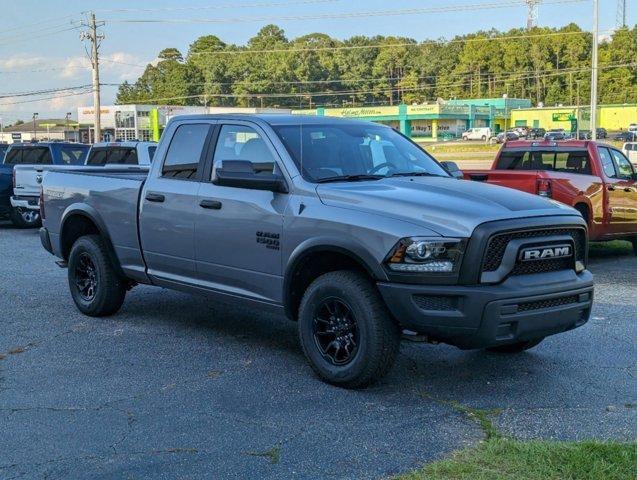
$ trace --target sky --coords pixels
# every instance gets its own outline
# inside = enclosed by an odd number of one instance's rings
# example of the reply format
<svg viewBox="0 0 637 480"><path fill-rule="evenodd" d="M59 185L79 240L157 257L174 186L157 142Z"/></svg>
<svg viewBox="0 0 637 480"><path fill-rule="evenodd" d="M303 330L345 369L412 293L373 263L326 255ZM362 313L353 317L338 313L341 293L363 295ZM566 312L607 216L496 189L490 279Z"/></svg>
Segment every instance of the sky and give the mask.
<svg viewBox="0 0 637 480"><path fill-rule="evenodd" d="M180 0L137 0L2 0L0 25L0 124L10 124L19 119L27 120L37 111L40 118L63 118L67 111L77 116L77 107L92 104L92 94L69 96L79 90L31 96L9 97L17 93L81 86L91 84L91 72L85 49L89 44L80 40L81 29L72 28L86 16L82 13L92 9L105 24L100 30L105 36L100 50L102 83L120 83L125 80L134 81L163 48L176 47L185 54L190 44L200 36L212 33L228 43L243 44L264 25L274 23L284 29L289 39L313 32L321 32L342 39L355 35L401 35L419 40L450 38L456 35L494 28L505 30L524 27L527 9L522 0L407 0L401 2L382 0ZM539 26L559 27L572 22L587 30L592 29L592 1L544 0L539 9ZM615 27L617 0L600 0L599 28L603 35ZM629 27L637 23L637 0L627 0ZM102 104L113 104L116 93L116 87L103 87ZM470 5L475 6L465 11L430 11ZM369 15L352 18L332 18L348 13ZM131 23L127 20L163 20L155 23Z"/></svg>

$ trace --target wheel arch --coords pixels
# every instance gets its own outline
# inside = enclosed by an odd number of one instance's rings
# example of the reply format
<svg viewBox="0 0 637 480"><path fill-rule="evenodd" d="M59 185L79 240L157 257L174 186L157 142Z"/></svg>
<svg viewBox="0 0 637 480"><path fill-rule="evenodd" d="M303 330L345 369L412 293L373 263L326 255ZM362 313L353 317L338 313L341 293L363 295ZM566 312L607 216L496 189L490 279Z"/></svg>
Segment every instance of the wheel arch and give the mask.
<svg viewBox="0 0 637 480"><path fill-rule="evenodd" d="M122 270L111 239L105 224L98 213L93 207L86 205L72 205L67 208L62 217L60 232L60 254L64 260L68 260L72 247L76 240L82 236L93 234L98 235L103 239L106 244L108 253L111 261L119 274L123 277L125 276Z"/></svg>
<svg viewBox="0 0 637 480"><path fill-rule="evenodd" d="M331 271L344 270L354 270L359 271L374 280L381 280L386 279L384 272L379 264L371 256L355 246L343 244L336 241L330 242L315 242L308 245L300 245L291 255L285 270L283 290L283 303L286 316L292 320L296 320L299 306L303 295L309 284L319 276Z"/></svg>

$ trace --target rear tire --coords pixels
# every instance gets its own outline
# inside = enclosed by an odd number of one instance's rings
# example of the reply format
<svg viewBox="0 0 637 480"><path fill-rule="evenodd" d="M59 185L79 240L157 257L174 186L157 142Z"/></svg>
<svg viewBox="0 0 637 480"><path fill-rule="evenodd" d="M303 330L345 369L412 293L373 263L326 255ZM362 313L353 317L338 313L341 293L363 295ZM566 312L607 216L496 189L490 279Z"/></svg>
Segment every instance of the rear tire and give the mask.
<svg viewBox="0 0 637 480"><path fill-rule="evenodd" d="M111 260L104 240L99 235L87 235L80 238L74 243L69 256L68 267L68 281L72 297L78 309L86 315L96 317L112 315L119 310L125 298L126 288L124 280L117 272Z"/></svg>
<svg viewBox="0 0 637 480"><path fill-rule="evenodd" d="M510 354L520 353L524 351L528 350L536 346L544 340L544 337L535 339L511 344L491 347L486 350L493 352L499 353Z"/></svg>
<svg viewBox="0 0 637 480"><path fill-rule="evenodd" d="M41 220L39 212L32 210L24 209L20 208L12 208L10 214L10 218L15 227L26 229L27 228L37 228L41 226Z"/></svg>
<svg viewBox="0 0 637 480"><path fill-rule="evenodd" d="M372 384L384 376L391 368L399 349L400 339L400 330L371 281L362 274L352 271L337 271L325 274L316 279L307 289L301 301L298 318L299 338L305 355L310 365L319 377L328 383L345 388L363 388Z"/></svg>

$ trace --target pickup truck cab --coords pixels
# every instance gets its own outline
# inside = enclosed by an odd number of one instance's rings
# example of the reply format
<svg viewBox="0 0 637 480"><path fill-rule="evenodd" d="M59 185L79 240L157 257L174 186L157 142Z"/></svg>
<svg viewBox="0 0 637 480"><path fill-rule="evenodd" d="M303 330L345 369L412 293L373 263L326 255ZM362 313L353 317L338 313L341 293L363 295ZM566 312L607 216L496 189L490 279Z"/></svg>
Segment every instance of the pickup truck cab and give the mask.
<svg viewBox="0 0 637 480"><path fill-rule="evenodd" d="M637 244L637 177L633 167L624 154L613 146L595 142L570 140L565 142L535 142L521 141L507 142L499 151L490 170L464 170L464 178L512 188L550 198L576 208L587 222L591 240L600 241L616 239L625 239Z"/></svg>
<svg viewBox="0 0 637 480"><path fill-rule="evenodd" d="M43 142L41 143L17 143L11 144L6 153L4 160L0 166L0 213L8 213L14 225L20 228L31 228L40 226L40 217L37 204L37 199L39 195L39 186L34 197L31 192L25 194L25 185L15 181L14 170L15 165L36 165L43 168L51 166L72 165L83 165L90 146L82 144L61 142Z"/></svg>
<svg viewBox="0 0 637 480"><path fill-rule="evenodd" d="M576 210L541 197L494 186L455 179L423 149L389 127L357 120L295 115L232 115L177 116L168 122L149 172L70 169L49 171L43 181L41 242L68 270L69 290L78 310L90 316L112 315L122 307L127 290L139 283L186 291L283 315L297 322L300 342L309 364L323 380L346 388L362 387L379 379L392 367L402 333L412 339L445 342L464 349L490 348L503 353L520 352L538 344L546 336L579 327L589 319L593 293L592 275L587 269L587 226Z"/></svg>
<svg viewBox="0 0 637 480"><path fill-rule="evenodd" d="M127 141L129 142L103 142L94 144L88 154L86 161L86 166L123 165L136 165L149 166L157 148L157 142Z"/></svg>

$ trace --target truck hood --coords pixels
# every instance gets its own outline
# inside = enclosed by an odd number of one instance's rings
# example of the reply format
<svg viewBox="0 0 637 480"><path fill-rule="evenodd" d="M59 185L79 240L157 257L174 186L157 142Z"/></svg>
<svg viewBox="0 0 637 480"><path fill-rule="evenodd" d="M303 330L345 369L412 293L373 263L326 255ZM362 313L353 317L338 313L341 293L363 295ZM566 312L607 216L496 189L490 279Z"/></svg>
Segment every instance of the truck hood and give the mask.
<svg viewBox="0 0 637 480"><path fill-rule="evenodd" d="M534 195L503 187L477 182L440 177L397 177L373 181L319 184L317 188L317 193L324 204L331 206L359 210L413 223L431 230L443 236L458 237L470 237L476 226L486 222L498 220L555 215L577 215L576 211L570 207Z"/></svg>

